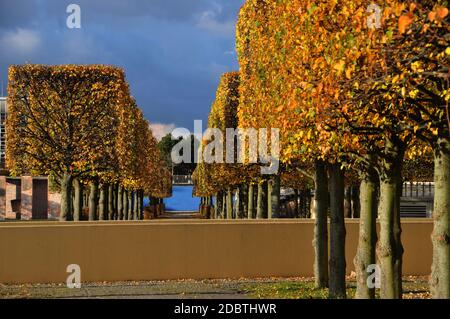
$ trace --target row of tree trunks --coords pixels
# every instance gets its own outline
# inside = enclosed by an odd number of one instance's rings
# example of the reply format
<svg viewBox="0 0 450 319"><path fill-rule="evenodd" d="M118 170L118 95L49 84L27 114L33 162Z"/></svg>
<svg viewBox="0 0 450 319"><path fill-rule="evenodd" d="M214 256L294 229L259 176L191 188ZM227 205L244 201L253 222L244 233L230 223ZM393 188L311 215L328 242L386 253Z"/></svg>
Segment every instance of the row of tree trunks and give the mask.
<svg viewBox="0 0 450 319"><path fill-rule="evenodd" d="M391 157L386 157L376 168L370 167L361 173L361 183L359 187L353 186L345 190L343 173L338 164L332 165L320 161L316 163L315 180L315 215L314 248L316 253L314 267L316 286L320 288L330 287L330 298L346 298L345 279L345 217L360 218L360 228L357 254L354 260L357 277L357 285L356 298L375 298L375 286L368 283L369 266L376 264L376 254L380 264L381 297L389 299L402 297L402 261L403 249L401 241L400 200L402 189L402 165L404 154L403 143L387 141L386 146ZM441 139L439 143L440 147L435 150L435 199L434 228L432 236L434 254L431 281L433 296L439 298L448 298L450 291L449 275L450 269L449 227L450 199L450 143L448 139ZM268 179L255 185L250 184L236 193L237 198L235 210L238 218L262 218L276 217L279 211L276 207L276 196L277 181ZM232 188L218 195L223 199L219 209L224 218L236 218L233 213ZM378 215L380 219L380 239L377 246L376 220ZM300 194L297 190L296 194L297 212L301 210L302 200L298 201ZM328 250L328 213L330 217L330 250ZM247 209L241 209L244 201Z"/></svg>
<svg viewBox="0 0 450 319"><path fill-rule="evenodd" d="M261 180L257 185L251 183L241 185L235 188L229 188L224 191L218 192L216 196L215 214L214 218L233 219L267 219L280 217L280 177L276 175L268 179Z"/></svg>
<svg viewBox="0 0 450 319"><path fill-rule="evenodd" d="M361 209L360 204L360 187L357 185L350 185L350 184L345 186L344 203L344 214L345 218L359 218Z"/></svg>
<svg viewBox="0 0 450 319"><path fill-rule="evenodd" d="M293 203L294 201L293 209L286 209L288 217L297 218L311 218L311 201L312 197L311 194L311 190L302 190L294 189L294 194ZM292 207L291 205L287 207Z"/></svg>
<svg viewBox="0 0 450 319"><path fill-rule="evenodd" d="M142 190L132 191L127 190L123 187L116 184L99 184L97 180L92 181L89 187L89 193L87 203L88 212L87 217L83 217L84 201L84 192L85 188L78 178L73 178L67 174L61 178L61 210L60 221L79 221L85 219L92 221L97 220L138 220L142 219L144 194Z"/></svg>
<svg viewBox="0 0 450 319"><path fill-rule="evenodd" d="M376 251L381 268L380 279L381 285L380 294L383 299L402 298L402 261L403 249L401 241L400 200L402 189L402 165L404 150L400 141L393 142L387 141L386 146L391 157L385 157L378 167L378 176L373 169L368 169L366 174L362 176L359 205L360 227L358 250L354 261L357 273L357 298L374 298L374 287L367 282L369 266L376 264L375 253ZM315 257L314 270L316 287L321 288L329 287L329 298L346 298L345 275L346 262L345 257L345 207L344 174L338 164L328 164L318 161L315 170L315 228L313 245L315 250ZM380 187L380 203L378 209L380 220L380 240L376 247L377 185L379 181ZM448 165L441 153L439 157L441 162L437 166L439 171L436 175L447 173L441 179L448 179ZM441 232L432 239L441 239L438 246L448 249L446 233ZM330 249L328 249L328 212L330 216ZM448 214L448 205L441 210ZM445 187L441 185L448 193L448 180ZM448 272L448 263L442 267ZM444 224L443 228L446 232L448 224ZM434 264L440 264L435 256ZM444 253L440 256L449 256ZM444 281L447 286L449 281Z"/></svg>
<svg viewBox="0 0 450 319"><path fill-rule="evenodd" d="M367 167L361 176L360 198L361 208L360 215L359 240L357 254L354 261L357 277L357 285L356 298L365 298L370 299L375 297L374 284L368 282L369 266L376 264L375 251L378 258L380 269L379 278L381 299L402 299L402 264L403 248L401 240L400 201L402 190L402 168L405 146L400 140L386 140L386 154L390 154L377 164L377 173L374 167ZM376 220L378 214L380 221L380 237L377 245ZM377 193L378 183L380 191L379 204L377 210Z"/></svg>

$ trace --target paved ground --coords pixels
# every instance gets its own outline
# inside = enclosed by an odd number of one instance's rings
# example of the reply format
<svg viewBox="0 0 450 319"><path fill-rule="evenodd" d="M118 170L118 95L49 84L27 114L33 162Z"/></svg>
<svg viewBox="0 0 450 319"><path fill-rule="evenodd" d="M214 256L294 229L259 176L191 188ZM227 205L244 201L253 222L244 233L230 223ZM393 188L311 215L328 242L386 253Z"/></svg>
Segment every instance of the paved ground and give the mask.
<svg viewBox="0 0 450 319"><path fill-rule="evenodd" d="M168 281L125 282L109 283L95 283L85 284L79 289L68 289L64 284L4 285L0 284L0 299L7 298L86 298L155 299L236 299L281 298L298 299L327 298L327 291L323 289L315 289L312 278L296 278L278 279L269 279L213 280L193 281L195 280ZM404 298L410 299L415 298L430 298L428 289L427 278L421 277L409 277L404 279ZM355 284L352 278L348 279L348 297L353 298L355 290Z"/></svg>
<svg viewBox="0 0 450 319"><path fill-rule="evenodd" d="M138 282L98 283L93 283L82 285L81 289L68 289L64 284L52 285L47 284L25 285L0 285L0 298L114 298L161 299L173 298L194 299L217 299L249 298L249 294L244 291L243 286L252 281L235 281L219 280L197 281L185 280L187 281L160 281Z"/></svg>

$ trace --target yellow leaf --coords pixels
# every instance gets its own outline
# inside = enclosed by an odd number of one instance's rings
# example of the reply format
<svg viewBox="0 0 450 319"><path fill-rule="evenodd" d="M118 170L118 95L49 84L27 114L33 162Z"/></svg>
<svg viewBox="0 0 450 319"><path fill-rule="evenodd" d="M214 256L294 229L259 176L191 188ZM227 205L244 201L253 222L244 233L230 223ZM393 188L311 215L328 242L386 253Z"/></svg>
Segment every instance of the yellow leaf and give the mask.
<svg viewBox="0 0 450 319"><path fill-rule="evenodd" d="M447 8L445 7L437 7L436 10L436 14L438 18L442 20L443 19L447 16L449 12Z"/></svg>
<svg viewBox="0 0 450 319"><path fill-rule="evenodd" d="M339 62L335 64L334 68L338 73L342 73L344 70L345 66L345 62L344 60L340 60Z"/></svg>
<svg viewBox="0 0 450 319"><path fill-rule="evenodd" d="M346 78L349 79L350 79L352 74L352 70L349 68L347 68L346 71Z"/></svg>
<svg viewBox="0 0 450 319"><path fill-rule="evenodd" d="M428 14L428 18L431 22L435 21L436 17L436 12L432 11Z"/></svg>
<svg viewBox="0 0 450 319"><path fill-rule="evenodd" d="M443 20L448 14L449 12L447 8L446 7L438 6L435 10L431 11L428 15L428 19L432 22L436 20L439 21Z"/></svg>
<svg viewBox="0 0 450 319"><path fill-rule="evenodd" d="M401 34L405 33L407 29L413 22L413 16L411 13L407 13L409 14L403 15L399 18L398 25L399 31Z"/></svg>

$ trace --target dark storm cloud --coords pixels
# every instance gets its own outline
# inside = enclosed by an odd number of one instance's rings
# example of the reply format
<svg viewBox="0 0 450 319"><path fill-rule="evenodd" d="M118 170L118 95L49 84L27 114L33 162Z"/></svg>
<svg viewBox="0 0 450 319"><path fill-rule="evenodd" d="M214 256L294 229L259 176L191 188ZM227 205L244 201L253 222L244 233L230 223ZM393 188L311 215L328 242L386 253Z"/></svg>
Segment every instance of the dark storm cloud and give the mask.
<svg viewBox="0 0 450 319"><path fill-rule="evenodd" d="M54 20L58 18L68 5L72 3L80 5L85 11L88 19L98 19L112 17L116 18L120 20L124 19L142 17L148 17L165 20L174 20L178 22L192 20L199 12L209 9L221 11L218 20L223 21L234 18L237 3L241 1L201 0L76 0L78 1L71 0L67 1L63 0L0 0L0 26L26 26L31 24L42 18Z"/></svg>
<svg viewBox="0 0 450 319"><path fill-rule="evenodd" d="M68 1L56 0L0 0L0 81L6 82L8 65L25 63L62 64L72 63L83 64L99 63L117 65L124 68L133 94L149 120L169 124L174 124L191 128L193 119L206 119L213 99L220 74L237 68L236 56L233 52L235 47L234 26L239 8L244 0L72 0ZM82 28L77 30L71 30L66 27L66 8L71 2L81 6Z"/></svg>

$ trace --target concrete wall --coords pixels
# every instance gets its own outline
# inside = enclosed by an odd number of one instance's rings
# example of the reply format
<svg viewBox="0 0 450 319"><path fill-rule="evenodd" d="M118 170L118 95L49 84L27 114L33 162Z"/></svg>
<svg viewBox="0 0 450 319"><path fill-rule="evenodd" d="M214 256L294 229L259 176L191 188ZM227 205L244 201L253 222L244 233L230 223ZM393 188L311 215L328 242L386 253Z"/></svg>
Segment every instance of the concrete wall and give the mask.
<svg viewBox="0 0 450 319"><path fill-rule="evenodd" d="M102 222L60 223L56 222L0 223L0 283L51 282L65 282L67 277L66 268L68 264L77 264L81 266L83 282L98 281L185 279L312 276L314 252L311 244L313 236L313 221L306 220L242 221L197 221ZM432 220L403 220L404 275L429 275L433 255L430 237L432 229ZM357 247L358 221L347 221L347 272L353 271L353 258Z"/></svg>

